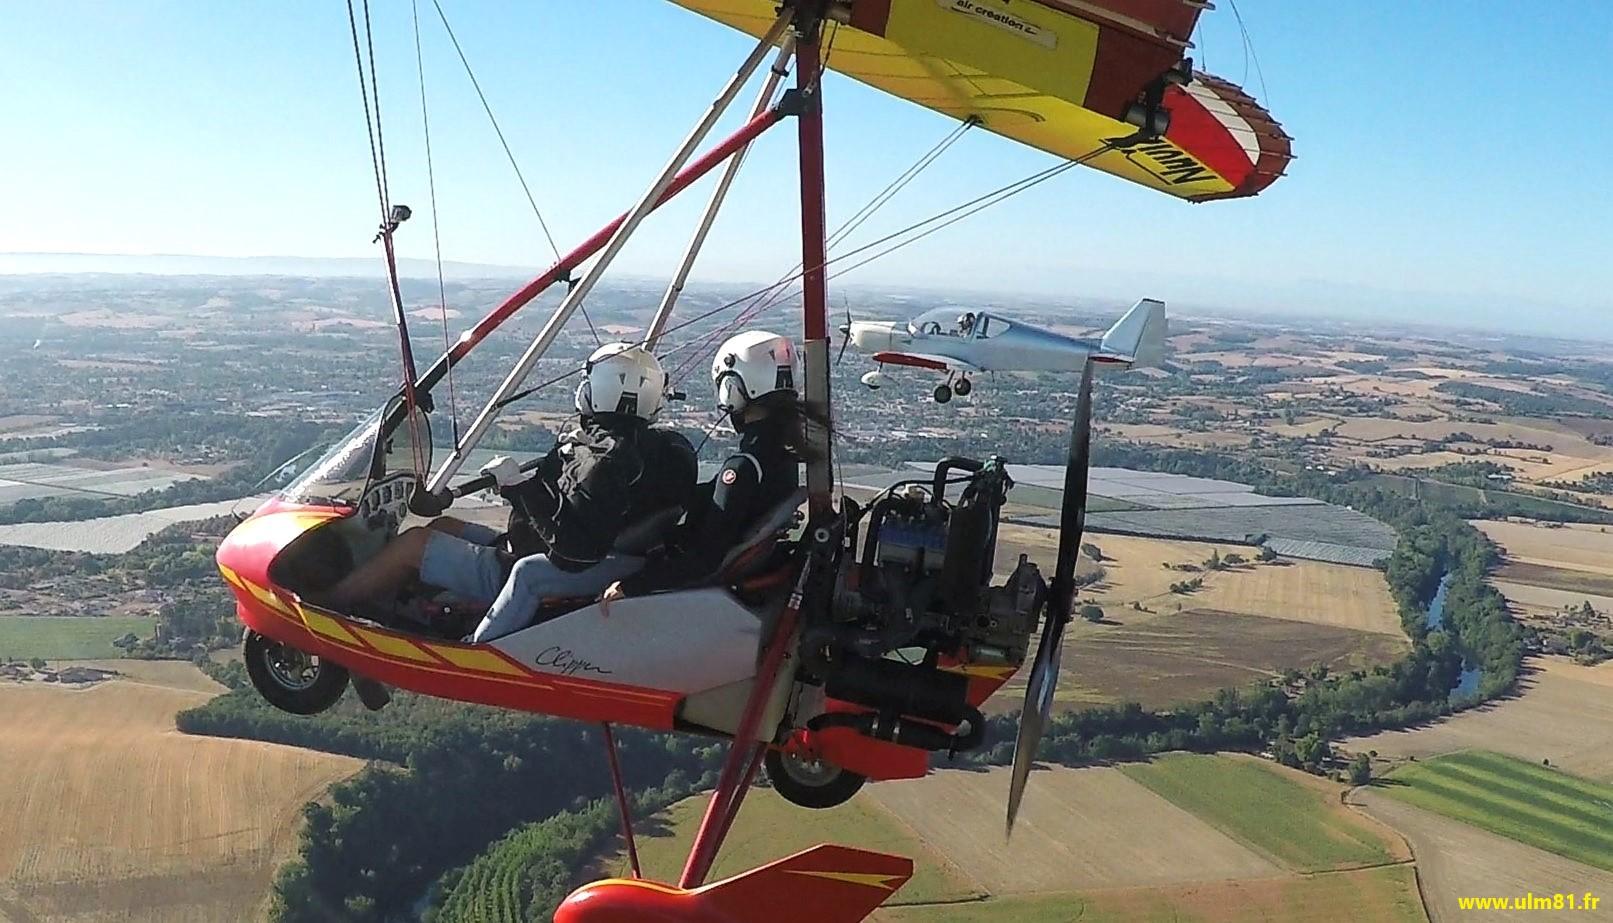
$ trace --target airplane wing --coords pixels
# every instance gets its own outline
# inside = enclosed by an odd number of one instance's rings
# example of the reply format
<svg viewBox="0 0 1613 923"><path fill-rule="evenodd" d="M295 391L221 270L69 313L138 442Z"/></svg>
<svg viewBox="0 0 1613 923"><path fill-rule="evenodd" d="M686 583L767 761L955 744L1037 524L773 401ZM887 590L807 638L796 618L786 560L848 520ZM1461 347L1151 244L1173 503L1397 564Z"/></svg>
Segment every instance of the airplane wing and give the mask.
<svg viewBox="0 0 1613 923"><path fill-rule="evenodd" d="M930 354L911 353L891 351L876 352L872 357L876 363L899 365L945 372L977 373L983 370L975 365L955 358Z"/></svg>

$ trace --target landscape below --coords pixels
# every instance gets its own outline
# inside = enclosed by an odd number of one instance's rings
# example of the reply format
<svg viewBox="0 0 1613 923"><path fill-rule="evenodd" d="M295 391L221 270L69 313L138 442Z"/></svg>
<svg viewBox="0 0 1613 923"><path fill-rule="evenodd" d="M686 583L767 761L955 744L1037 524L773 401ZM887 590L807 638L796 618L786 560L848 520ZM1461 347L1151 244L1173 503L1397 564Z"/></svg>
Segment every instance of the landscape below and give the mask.
<svg viewBox="0 0 1613 923"><path fill-rule="evenodd" d="M1508 343L1368 330L1200 321L1176 322L1167 369L1099 380L1092 509L1056 717L1013 844L1001 845L1001 807L1019 685L994 700L988 746L925 780L874 786L837 811L807 814L756 791L718 868L731 871L825 838L916 856L921 872L876 919L900 921L1123 919L1457 919L1457 896L1571 890L1613 894L1601 815L1572 808L1613 781L1613 672L1599 662L1613 643L1613 363L1583 344ZM210 559L229 512L285 479L285 461L328 441L381 399L393 371L383 300L372 284L339 280L123 280L92 290L0 282L0 321L27 326L25 343L0 342L12 381L0 395L0 662L0 759L16 782L0 793L0 815L24 834L0 845L0 920L379 920L423 912L433 922L538 919L579 881L612 868L619 845L597 730L404 695L377 716L350 702L313 721L273 713L248 690L227 692L188 663L112 657L193 658L228 686L243 679L229 652L241 632ZM870 396L850 361L835 370L844 480L873 487L919 458L1002 453L1019 472L998 565L1024 552L1050 568L1064 454L1074 389L1061 376L998 376L940 410L916 373ZM667 876L722 750L709 742L623 733L623 751L653 873ZM488 441L490 451L542 452L569 412L569 396L550 389L511 409ZM623 335L642 329L659 287L606 289L597 319ZM1002 307L1076 331L1102 324L1114 308L1022 303ZM461 393L486 392L533 329L519 325L511 343L489 343L491 364L464 366ZM451 282L449 300L470 310L499 297L493 283ZM904 316L912 298L858 292L858 314ZM699 442L711 419L695 400L667 416ZM593 346L585 331L558 341L554 368L576 363ZM82 662L123 675L84 685L67 665ZM690 290L691 311L720 305L732 292ZM108 290L143 307L139 317L103 309Z"/></svg>

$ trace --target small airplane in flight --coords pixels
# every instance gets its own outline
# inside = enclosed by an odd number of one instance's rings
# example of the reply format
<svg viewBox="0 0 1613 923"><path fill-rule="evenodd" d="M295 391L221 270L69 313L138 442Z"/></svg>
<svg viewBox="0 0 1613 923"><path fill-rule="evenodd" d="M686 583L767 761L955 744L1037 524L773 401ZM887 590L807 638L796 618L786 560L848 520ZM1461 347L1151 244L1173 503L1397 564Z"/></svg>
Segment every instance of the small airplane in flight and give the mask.
<svg viewBox="0 0 1613 923"><path fill-rule="evenodd" d="M1099 338L1074 338L991 312L940 308L928 311L906 323L886 321L850 321L842 325L843 343L869 355L882 367L862 375L861 382L870 389L879 389L887 380L882 366L897 365L947 373L947 380L935 387L934 400L946 404L954 395L967 396L974 386L970 376L985 372L1032 371L1081 371L1086 361L1130 367L1159 365L1163 358L1167 324L1164 302L1143 298Z"/></svg>

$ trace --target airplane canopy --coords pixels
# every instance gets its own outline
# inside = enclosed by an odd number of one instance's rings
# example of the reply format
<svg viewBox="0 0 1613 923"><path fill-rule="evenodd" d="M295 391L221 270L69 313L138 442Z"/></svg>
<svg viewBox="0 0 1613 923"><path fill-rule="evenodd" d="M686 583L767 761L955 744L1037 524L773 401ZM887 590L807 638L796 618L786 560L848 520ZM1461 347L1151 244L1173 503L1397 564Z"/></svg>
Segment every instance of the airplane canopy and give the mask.
<svg viewBox="0 0 1613 923"><path fill-rule="evenodd" d="M1095 155L1086 165L1193 202L1255 195L1276 180L1291 157L1289 138L1263 108L1233 83L1199 74L1184 87L1160 79L1180 64L1203 3L1189 0L849 0L849 21L826 34L827 66L857 80L961 120L973 118L990 131L1069 160L1091 155L1107 141L1131 136L1137 129L1122 119L1153 87L1171 120L1162 138ZM676 4L758 37L777 19L777 0L671 0Z"/></svg>

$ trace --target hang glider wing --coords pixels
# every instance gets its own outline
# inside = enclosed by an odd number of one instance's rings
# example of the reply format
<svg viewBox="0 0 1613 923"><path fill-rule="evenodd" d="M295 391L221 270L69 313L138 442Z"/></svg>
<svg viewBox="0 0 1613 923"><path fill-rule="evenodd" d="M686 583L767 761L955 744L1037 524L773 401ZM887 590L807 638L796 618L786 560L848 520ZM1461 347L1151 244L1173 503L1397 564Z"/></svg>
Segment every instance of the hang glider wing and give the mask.
<svg viewBox="0 0 1613 923"><path fill-rule="evenodd" d="M1129 108L1155 90L1171 121L1162 138L1098 154L1087 165L1180 198L1196 201L1256 195L1279 177L1291 157L1289 137L1260 105L1231 82L1200 74L1184 87L1162 79L1180 64L1202 4L1191 0L851 0L847 24L826 26L827 67L877 88L961 120L973 118L993 132L1069 160L1090 155L1108 141L1131 136L1137 129L1123 120ZM755 36L763 35L776 18L777 0L671 0L677 4Z"/></svg>
<svg viewBox="0 0 1613 923"><path fill-rule="evenodd" d="M975 365L955 358L929 354L912 353L892 351L884 351L873 354L872 358L879 363L905 366L945 372L977 373L983 370Z"/></svg>

